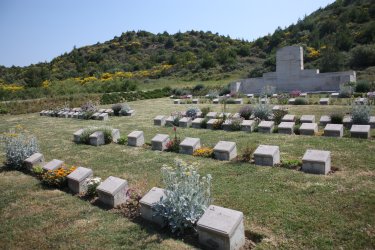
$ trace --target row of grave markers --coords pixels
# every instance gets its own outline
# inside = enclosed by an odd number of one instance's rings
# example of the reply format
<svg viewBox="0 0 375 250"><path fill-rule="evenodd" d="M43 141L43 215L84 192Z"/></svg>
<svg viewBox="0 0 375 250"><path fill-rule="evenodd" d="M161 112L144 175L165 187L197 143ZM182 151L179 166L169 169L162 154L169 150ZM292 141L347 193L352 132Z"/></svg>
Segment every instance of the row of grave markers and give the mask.
<svg viewBox="0 0 375 250"><path fill-rule="evenodd" d="M366 98L356 98L354 102L355 104L364 105L368 103L368 99ZM330 101L330 98L320 98L319 103L321 105L329 105ZM222 99L223 101L226 97L230 97L230 95L212 99L212 103L215 104L219 104ZM233 104L243 104L243 99L241 98L237 98L233 99ZM262 105L263 104L269 103L269 99L267 98L260 98L259 101ZM192 99L192 95L191 98L187 98L192 100L192 104L199 104L199 100L198 98ZM295 104L296 98L291 98L289 99L288 100L288 104L292 104L291 105ZM181 104L184 102L180 100L182 99L174 99L173 102L175 104ZM339 97L339 93L332 93L331 96L333 98L337 98ZM298 97L302 98L301 97L305 98L307 97L307 93L303 93ZM250 98L254 98L254 94L248 94L247 97ZM273 98L277 98L279 94L274 94L270 97Z"/></svg>
<svg viewBox="0 0 375 250"><path fill-rule="evenodd" d="M65 110L65 109L60 111L56 113L55 111L51 110L44 110L40 112L40 116L46 116L64 118L69 118L84 119L85 115L85 112L81 111L83 110L79 108L75 108L73 109ZM101 120L105 120L103 121L109 120L109 116L113 116L113 110L111 109L101 109L91 115L90 119Z"/></svg>
<svg viewBox="0 0 375 250"><path fill-rule="evenodd" d="M302 171L304 172L318 174L327 174L330 170L331 163L330 162L330 151L311 150L307 150L302 160ZM266 145L261 145L254 151L254 160L256 165L265 166L274 166L280 163L280 151L278 146ZM231 161L237 157L237 148L235 142L227 141L219 141L213 149L215 159L225 161ZM196 150L201 148L201 142L200 138L186 137L179 145L179 153L184 154L192 155ZM171 139L168 134L157 134L152 138L151 143L152 150L161 151L165 151ZM128 146L137 147L142 147L145 143L144 132L135 130L128 134L127 139ZM75 142L79 142L83 129L80 129L73 134L73 139ZM116 134L116 140L120 137L120 133L118 129L114 129L112 133ZM92 134L96 142L97 132ZM317 156L315 157L308 156L312 154Z"/></svg>
<svg viewBox="0 0 375 250"><path fill-rule="evenodd" d="M343 135L344 127L351 127L350 131L351 137L362 138L370 138L370 134L371 128L375 127L375 116L371 116L369 125L352 125L351 117L344 117L344 124L330 124L330 116L322 116L319 123L324 126L324 136L335 137L342 137ZM315 121L315 115L302 115L300 119L302 124L299 129L301 135L315 135L318 131L318 125ZM293 134L296 120L296 116L288 114L282 118L281 122L278 126L278 133L285 134ZM204 118L197 118L193 119L189 117L184 117L179 120L179 127L188 128L190 127L200 129ZM159 126L173 126L174 120L173 116L168 117L161 115L154 117L154 125ZM258 132L263 133L272 133L275 127L274 121L261 121L258 125ZM249 132L253 132L256 124L255 120L243 120L240 125L242 131ZM214 125L218 122L218 119L214 119L219 115L215 112L210 112L205 116L211 120L207 120L207 129L215 129ZM222 125L223 129L229 131L231 126L231 119L227 119ZM235 113L232 118L238 118L240 117L238 113ZM229 113L224 115L230 116Z"/></svg>
<svg viewBox="0 0 375 250"><path fill-rule="evenodd" d="M210 205L198 222L197 227L199 237L199 241L202 246L217 249L240 249L245 243L245 239L243 219L243 213L239 211L212 205ZM99 201L111 207L115 207L126 202L128 198L128 181L117 177L110 176L97 187ZM326 174L330 171L331 163L331 155L329 151L307 150L303 158L302 171L318 174ZM153 215L152 206L158 202L161 197L165 197L165 190L154 186L140 201L140 210L142 218L164 227L165 223L163 219ZM93 177L93 172L91 168L79 167L67 176L68 184L69 189L74 193L84 194L87 190L87 179ZM280 162L280 151L278 146L260 145L254 153L255 165L272 166ZM60 160L54 159L52 161L45 163L43 154L35 153L24 161L26 166L31 170L33 166L42 165L43 170L50 171L56 170L62 166L64 162ZM221 141L215 147L216 151L215 156L221 160L233 159L236 155L236 144L233 142L225 142ZM194 150L200 147L200 138L185 138L180 145L180 153L193 154ZM128 136L128 146L142 146L145 140L142 131L133 131ZM164 150L166 144L169 139L168 135L157 134L152 140L152 146L153 150Z"/></svg>
<svg viewBox="0 0 375 250"><path fill-rule="evenodd" d="M84 119L85 115L85 112L80 108L74 108L72 109L64 109L56 113L56 111L52 110L43 110L39 113L41 117L42 116L58 117L63 118L71 118ZM90 119L101 120L108 120L109 116L113 116L115 112L111 109L99 109L99 110L91 115ZM131 116L135 115L135 110L131 109L126 111L125 116Z"/></svg>
<svg viewBox="0 0 375 250"><path fill-rule="evenodd" d="M307 150L302 159L302 171L307 173L320 174L326 174L330 172L331 168L331 154L329 151L313 150ZM254 151L254 160L256 165L265 166L274 166L280 163L280 153L279 146L265 145L261 145ZM213 148L215 159L225 161L229 161L235 159L237 156L237 148L235 142L227 141L219 141ZM200 138L186 137L179 145L179 153L184 154L193 155L194 151L202 147ZM167 143L171 140L168 134L158 134L151 139L152 150L163 151L167 149ZM145 144L145 140L143 131L132 131L128 136L128 146L141 147Z"/></svg>
<svg viewBox="0 0 375 250"><path fill-rule="evenodd" d="M235 249L239 249L245 245L245 237L243 217L244 217L242 212L214 205L210 205L204 213L197 223L197 229L200 243L203 247L210 248L228 250ZM101 203L113 208L125 203L129 197L128 194L129 189L128 182L121 178L110 176L97 187L98 198ZM166 198L166 190L161 188L153 187L148 193L144 195L140 201L140 213L142 218L158 225L161 227L166 227L166 222L160 216L154 216L152 207L163 198ZM67 176L68 187L73 194L85 194L87 191L87 180L93 177L93 169L82 167L80 166ZM41 153L35 153L23 161L25 165L30 169L40 164L45 171L51 171L59 169L63 165L63 161L55 159L45 164L44 157Z"/></svg>

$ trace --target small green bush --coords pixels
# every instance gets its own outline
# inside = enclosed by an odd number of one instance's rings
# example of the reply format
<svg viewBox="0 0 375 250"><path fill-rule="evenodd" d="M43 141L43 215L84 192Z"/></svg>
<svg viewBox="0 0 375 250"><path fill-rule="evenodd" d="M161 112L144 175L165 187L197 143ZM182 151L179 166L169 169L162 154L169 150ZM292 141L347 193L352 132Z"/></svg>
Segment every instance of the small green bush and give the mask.
<svg viewBox="0 0 375 250"><path fill-rule="evenodd" d="M98 131L102 131L104 134L104 138L105 144L111 143L112 141L112 130L114 130L110 127L89 127L85 129L84 130L80 138L80 142L85 144L89 144L89 136L93 133Z"/></svg>
<svg viewBox="0 0 375 250"><path fill-rule="evenodd" d="M206 129L207 127L207 123L209 119L207 118L205 118L202 120L201 127L202 128Z"/></svg>
<svg viewBox="0 0 375 250"><path fill-rule="evenodd" d="M230 130L233 131L239 131L241 130L241 126L243 119L244 118L231 118Z"/></svg>
<svg viewBox="0 0 375 250"><path fill-rule="evenodd" d="M285 105L288 104L289 96L290 95L284 94L279 94L277 98L277 103L281 105Z"/></svg>
<svg viewBox="0 0 375 250"><path fill-rule="evenodd" d="M339 98L349 98L351 97L353 93L353 89L351 85L345 84L341 85L340 86Z"/></svg>
<svg viewBox="0 0 375 250"><path fill-rule="evenodd" d="M87 179L86 180L87 189L86 196L88 197L92 197L97 196L97 188L101 183L102 181L100 177L92 177Z"/></svg>
<svg viewBox="0 0 375 250"><path fill-rule="evenodd" d="M288 110L284 109L281 109L273 111L274 117L274 121L276 125L279 125L280 124L283 117L288 114Z"/></svg>
<svg viewBox="0 0 375 250"><path fill-rule="evenodd" d="M177 137L175 137L166 144L166 151L168 152L172 152L179 153L179 145L181 142L181 140Z"/></svg>
<svg viewBox="0 0 375 250"><path fill-rule="evenodd" d="M284 160L282 161L280 162L282 163L275 165L278 167L280 167L290 169L299 169L302 165L302 161L298 160Z"/></svg>
<svg viewBox="0 0 375 250"><path fill-rule="evenodd" d="M249 120L253 112L253 108L249 105L245 105L247 106L243 106L239 111L240 116L246 120Z"/></svg>
<svg viewBox="0 0 375 250"><path fill-rule="evenodd" d="M204 107L201 109L202 115L202 117L205 117L211 110L211 108L209 107Z"/></svg>
<svg viewBox="0 0 375 250"><path fill-rule="evenodd" d="M360 45L352 49L350 53L350 62L351 67L356 68L363 68L367 67L372 66L375 64L375 46L372 42L372 44L364 45ZM373 34L373 27L371 33Z"/></svg>
<svg viewBox="0 0 375 250"><path fill-rule="evenodd" d="M248 145L241 151L242 152L238 155L237 160L237 161L242 162L250 162L252 159L253 154L255 150L255 148L251 147Z"/></svg>
<svg viewBox="0 0 375 250"><path fill-rule="evenodd" d="M173 122L173 126L178 127L179 125L179 119L180 121L181 117L174 117Z"/></svg>
<svg viewBox="0 0 375 250"><path fill-rule="evenodd" d="M127 144L127 137L121 137L117 140L117 144L123 145Z"/></svg>
<svg viewBox="0 0 375 250"><path fill-rule="evenodd" d="M0 114L6 114L9 112L5 107L1 107L0 105Z"/></svg>
<svg viewBox="0 0 375 250"><path fill-rule="evenodd" d="M202 84L198 84L194 86L193 91L200 91L206 87Z"/></svg>
<svg viewBox="0 0 375 250"><path fill-rule="evenodd" d="M304 98L296 98L294 104L295 105L307 105L308 103L306 99Z"/></svg>
<svg viewBox="0 0 375 250"><path fill-rule="evenodd" d="M83 114L83 119L87 120L90 119L91 119L91 118L94 113L94 111L84 111Z"/></svg>
<svg viewBox="0 0 375 250"><path fill-rule="evenodd" d="M112 106L112 109L115 116L126 116L128 111L131 110L130 106L128 104L124 103L118 103L120 104L116 104Z"/></svg>
<svg viewBox="0 0 375 250"><path fill-rule="evenodd" d="M223 119L216 119L218 120L214 122L213 125L213 129L216 130L222 129L222 124L223 124L225 120Z"/></svg>
<svg viewBox="0 0 375 250"><path fill-rule="evenodd" d="M38 177L40 177L44 172L44 170L41 165L37 165L32 168L32 173Z"/></svg>
<svg viewBox="0 0 375 250"><path fill-rule="evenodd" d="M370 91L371 90L371 86L369 82L365 81L359 81L356 86L355 89L356 92L361 93L366 93Z"/></svg>
<svg viewBox="0 0 375 250"><path fill-rule="evenodd" d="M115 116L119 116L120 112L120 111L122 108L122 104L118 103L119 104L114 104L112 107L113 113Z"/></svg>
<svg viewBox="0 0 375 250"><path fill-rule="evenodd" d="M341 124L343 123L343 119L344 115L341 113L334 113L330 115L332 125L333 124Z"/></svg>
<svg viewBox="0 0 375 250"><path fill-rule="evenodd" d="M278 126L275 126L272 132L273 133L278 133Z"/></svg>
<svg viewBox="0 0 375 250"><path fill-rule="evenodd" d="M106 93L102 95L100 102L102 104L108 104L117 103L121 101L121 96L117 93Z"/></svg>
<svg viewBox="0 0 375 250"><path fill-rule="evenodd" d="M297 117L295 120L295 124L297 125L301 125L302 124L301 121L300 117Z"/></svg>
<svg viewBox="0 0 375 250"><path fill-rule="evenodd" d="M228 85L224 87L223 86L219 93L220 96L227 95L225 94L230 94L230 86Z"/></svg>
<svg viewBox="0 0 375 250"><path fill-rule="evenodd" d="M301 124L296 124L293 130L294 134L299 135L300 134L300 130Z"/></svg>
<svg viewBox="0 0 375 250"><path fill-rule="evenodd" d="M226 102L226 104L235 104L235 100L233 99L227 99Z"/></svg>

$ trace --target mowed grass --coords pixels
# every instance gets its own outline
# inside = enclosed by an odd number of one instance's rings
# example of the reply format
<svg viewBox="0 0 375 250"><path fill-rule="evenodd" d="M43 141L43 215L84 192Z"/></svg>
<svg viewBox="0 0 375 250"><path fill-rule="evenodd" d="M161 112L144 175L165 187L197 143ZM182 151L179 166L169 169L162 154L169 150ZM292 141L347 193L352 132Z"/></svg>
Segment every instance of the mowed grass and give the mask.
<svg viewBox="0 0 375 250"><path fill-rule="evenodd" d="M161 187L160 168L165 164L172 166L176 157L186 161L199 163L199 171L203 174L210 173L213 177L212 195L214 204L242 211L245 217L245 228L249 233L262 235L263 239L256 247L260 249L268 248L323 249L339 248L348 249L370 249L375 247L375 139L327 138L319 136L306 136L217 131L177 128L177 134L182 139L187 136L200 138L203 145L213 146L220 140L236 141L239 152L247 146L255 148L260 144L279 145L282 159L301 159L307 148L332 151L332 165L340 170L327 176L313 175L287 169L256 166L248 163L222 162L215 160L164 152L156 152L146 148L137 148L113 144L97 147L73 144L72 132L90 125L107 125L120 129L121 135L125 136L133 130L143 130L147 143L158 133L174 134L172 128L153 126L153 117L162 114L167 115L176 110L182 111L193 105L174 105L168 98L131 102L131 106L138 113L133 117L111 117L109 122L44 117L34 114L1 117L0 133L19 124L37 136L41 150L47 160L60 159L69 164L92 168L95 175L104 179L111 175L126 179L131 187L135 187L145 193L153 186ZM36 179L17 171L2 171L0 175L0 238L0 248L80 248L107 249L114 248L137 249L181 249L197 247L181 239L175 238L145 223L130 221L119 214L99 208L70 194L55 189L44 189ZM320 116L335 111L350 112L349 106L317 106L289 106L290 114L314 114L319 121ZM239 110L240 105L228 105L228 111L233 113ZM204 104L200 107L211 106L214 111L221 111L223 106ZM4 153L0 158L4 162Z"/></svg>

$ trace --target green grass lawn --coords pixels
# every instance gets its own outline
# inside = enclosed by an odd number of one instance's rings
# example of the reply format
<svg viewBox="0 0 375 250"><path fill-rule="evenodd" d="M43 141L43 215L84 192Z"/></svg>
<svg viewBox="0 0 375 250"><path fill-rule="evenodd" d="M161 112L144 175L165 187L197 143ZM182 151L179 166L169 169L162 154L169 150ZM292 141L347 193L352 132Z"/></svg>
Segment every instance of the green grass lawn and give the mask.
<svg viewBox="0 0 375 250"><path fill-rule="evenodd" d="M162 187L160 169L163 164L173 165L173 161L177 157L186 161L199 163L199 171L203 174L210 173L213 177L212 195L214 204L244 212L245 229L250 234L264 237L256 248L334 249L371 249L375 247L375 139L327 138L319 136L307 136L215 131L177 128L178 134L182 139L187 136L201 138L202 145L213 146L220 140L236 141L239 153L248 145L255 148L260 144L279 145L282 159L301 159L307 148L332 151L332 165L340 170L328 176L312 175L293 170L257 166L247 163L222 162L215 160L164 152L157 152L144 148L136 148L114 144L97 147L74 144L72 140L74 131L92 125L108 125L119 129L123 137L134 130L143 130L148 143L156 133L166 133L173 137L173 129L153 126L153 118L160 114L167 115L176 110L181 111L192 105L173 105L169 98L130 102L137 113L134 117L111 117L109 122L43 117L36 113L31 114L0 117L0 133L19 124L38 137L41 150L47 160L60 159L69 164L92 168L95 175L104 179L111 175L126 179L131 187L135 187L145 193L153 186ZM131 221L116 212L104 210L74 196L59 190L43 188L37 179L17 171L1 171L0 176L0 249L29 248L72 248L109 249L114 248L137 249L181 249L197 247L190 240L175 238L139 220ZM289 106L290 115L314 114L319 121L320 116L335 111L349 112L351 106ZM237 112L241 105L228 105L228 112ZM201 105L210 106L216 111L221 111L221 105ZM0 162L5 161L4 154L0 154Z"/></svg>

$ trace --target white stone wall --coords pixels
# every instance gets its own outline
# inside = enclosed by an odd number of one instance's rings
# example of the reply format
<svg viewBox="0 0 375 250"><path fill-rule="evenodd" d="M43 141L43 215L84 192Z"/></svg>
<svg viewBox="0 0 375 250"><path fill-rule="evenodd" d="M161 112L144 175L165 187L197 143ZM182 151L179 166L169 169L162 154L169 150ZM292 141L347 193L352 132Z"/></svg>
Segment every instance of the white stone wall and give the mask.
<svg viewBox="0 0 375 250"><path fill-rule="evenodd" d="M277 51L276 68L276 72L271 72L263 74L263 77L259 78L253 78L241 80L231 84L231 92L241 92L245 94L256 93L260 93L263 86L270 85L275 87L277 92L289 92L295 90L299 90L304 92L325 91L338 91L341 84L349 82L356 82L356 75L355 71L324 73L320 73L318 69L310 69L304 70L303 57L303 52L302 47L297 46L283 47Z"/></svg>

